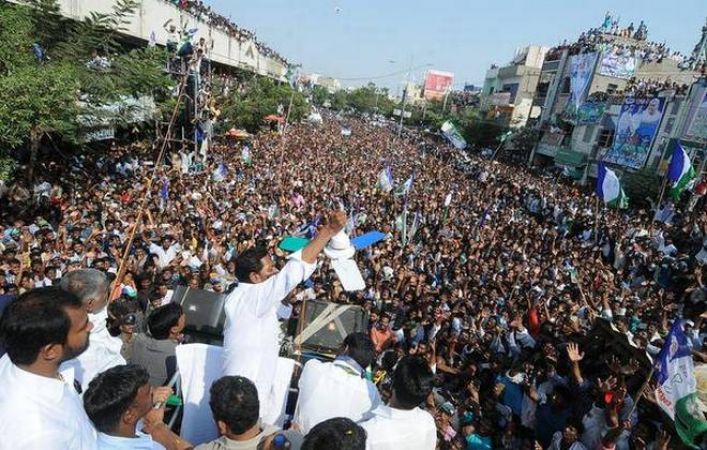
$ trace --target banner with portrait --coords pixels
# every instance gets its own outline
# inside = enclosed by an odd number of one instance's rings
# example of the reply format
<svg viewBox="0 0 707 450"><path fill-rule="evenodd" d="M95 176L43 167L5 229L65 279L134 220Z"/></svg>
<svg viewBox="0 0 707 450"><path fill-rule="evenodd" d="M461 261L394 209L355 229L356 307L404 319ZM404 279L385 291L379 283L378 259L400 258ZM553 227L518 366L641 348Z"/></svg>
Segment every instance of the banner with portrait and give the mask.
<svg viewBox="0 0 707 450"><path fill-rule="evenodd" d="M607 104L604 102L586 102L581 105L577 111L576 122L579 125L595 124L600 122L607 108Z"/></svg>
<svg viewBox="0 0 707 450"><path fill-rule="evenodd" d="M621 165L633 168L641 168L647 160L652 142L659 126L662 116L665 102L665 98L642 98L626 97L618 117L613 145L607 152L604 158L605 162Z"/></svg>
<svg viewBox="0 0 707 450"><path fill-rule="evenodd" d="M571 56L570 63L570 97L567 106L567 111L571 114L575 114L585 99L592 77L597 57L597 53L584 53Z"/></svg>
<svg viewBox="0 0 707 450"><path fill-rule="evenodd" d="M625 79L629 79L634 76L636 69L636 58L630 54L627 50L614 48L613 47L604 51L601 63L600 70L600 74L606 76Z"/></svg>
<svg viewBox="0 0 707 450"><path fill-rule="evenodd" d="M707 139L707 86L703 85L697 88L696 105L690 108L693 111L688 119L688 126L685 134L687 138L696 139Z"/></svg>

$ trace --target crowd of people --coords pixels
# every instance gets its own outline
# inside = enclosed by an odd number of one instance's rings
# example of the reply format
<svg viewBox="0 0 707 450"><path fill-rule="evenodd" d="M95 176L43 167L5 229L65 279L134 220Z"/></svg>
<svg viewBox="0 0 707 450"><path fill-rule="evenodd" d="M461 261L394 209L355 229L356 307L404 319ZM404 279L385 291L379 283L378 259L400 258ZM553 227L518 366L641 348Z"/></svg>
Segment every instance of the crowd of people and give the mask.
<svg viewBox="0 0 707 450"><path fill-rule="evenodd" d="M7 303L0 332L7 354L0 362L0 396L13 400L0 402L0 448L53 448L46 439L74 439L60 448L89 448L97 432L99 448L129 448L117 438L152 439L171 449L191 447L162 423L164 410L150 408L170 395L169 389L149 389L150 385L165 386L174 373L174 350L181 341L188 312L169 301L176 286L227 293L226 375L211 387L211 407L221 438L200 448L278 448L285 440L291 448L404 449L661 450L684 448L671 420L657 407L652 384L643 385L651 365L646 355L657 356L673 320L682 319L697 368L707 361L704 350L706 289L702 265L707 259L707 217L701 197L690 213L682 204L660 205L659 222L651 211L620 211L596 207L595 199L579 186L566 185L537 171L458 152L446 144L408 131L398 140L390 130L347 117L348 136L334 117L327 116L323 125L290 124L285 135L261 132L246 143L213 145L207 158L174 149L147 193L155 156L149 145L119 145L102 155L83 154L70 161L42 161L32 185L19 177L0 194L0 305ZM309 361L300 379L299 409L286 432L259 420L268 405L268 372L278 321L297 320L302 301L315 299L361 306L371 315L368 332L348 336L334 362ZM352 236L377 229L385 234L385 240L356 254L366 289L345 292L328 259L316 257L326 243L342 227ZM381 189L379 173L388 165L398 185L413 177L405 195ZM278 246L285 236L312 237L311 245L292 257ZM50 422L31 422L50 401L57 416ZM125 244L132 231L136 235L125 262L125 272L119 271ZM135 224L142 198L150 195L143 223ZM65 382L71 367L81 401Z"/></svg>
<svg viewBox="0 0 707 450"><path fill-rule="evenodd" d="M214 10L211 6L207 5L201 0L166 0L188 13L197 20L202 21L215 28L223 31L241 42L250 41L254 42L260 54L277 60L286 66L289 65L288 61L271 48L258 40L254 32L238 26L235 22Z"/></svg>
<svg viewBox="0 0 707 450"><path fill-rule="evenodd" d="M610 23L608 28L604 26L590 29L581 33L577 40L573 42L565 41L549 50L545 60L551 61L559 59L563 50L569 50L570 55L595 52L609 53L623 57L630 57L634 59L637 68L642 64L655 63L661 63L666 60L672 60L680 70L691 70L703 73L707 67L704 61L696 62L694 56L687 56L676 50L672 50L664 43L653 42L647 40L647 28L642 20L637 28L631 23L628 27L621 29L617 26L619 21L608 16Z"/></svg>

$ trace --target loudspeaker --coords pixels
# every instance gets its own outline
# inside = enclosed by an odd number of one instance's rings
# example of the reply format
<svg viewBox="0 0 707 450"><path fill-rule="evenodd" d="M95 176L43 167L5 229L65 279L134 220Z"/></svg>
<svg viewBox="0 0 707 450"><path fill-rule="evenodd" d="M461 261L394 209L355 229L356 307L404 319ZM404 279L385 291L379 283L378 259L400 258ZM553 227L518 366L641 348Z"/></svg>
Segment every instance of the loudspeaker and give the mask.
<svg viewBox="0 0 707 450"><path fill-rule="evenodd" d="M305 322L299 324L298 329L303 331L295 338L295 348L299 343L304 352L312 352L331 357L335 356L339 348L348 334L355 332L367 332L368 314L364 308L354 305L348 305L317 301L306 301L304 314L299 319Z"/></svg>
<svg viewBox="0 0 707 450"><path fill-rule="evenodd" d="M180 304L185 312L186 322L184 333L189 343L203 343L215 345L223 345L223 332L225 320L224 306L226 295L204 290L180 286L175 289L172 298L172 302Z"/></svg>

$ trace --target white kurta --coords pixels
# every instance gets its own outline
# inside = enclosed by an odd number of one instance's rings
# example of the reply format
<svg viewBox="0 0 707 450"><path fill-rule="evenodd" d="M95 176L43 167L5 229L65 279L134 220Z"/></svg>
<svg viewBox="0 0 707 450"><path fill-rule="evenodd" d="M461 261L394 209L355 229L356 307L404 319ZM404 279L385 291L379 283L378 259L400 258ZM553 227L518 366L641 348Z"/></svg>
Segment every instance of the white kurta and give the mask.
<svg viewBox="0 0 707 450"><path fill-rule="evenodd" d="M301 261L301 251L292 254L288 262L280 272L259 284L240 283L226 299L224 308L226 317L224 329L224 357L223 374L244 376L252 381L257 387L261 407L260 417L268 417L270 409L275 408L272 388L277 365L279 350L278 335L280 331L277 314L281 302L296 286L310 277L317 266Z"/></svg>
<svg viewBox="0 0 707 450"><path fill-rule="evenodd" d="M435 423L433 417L427 412L419 408L415 408L411 410L404 410L391 408L384 404L373 410L373 418L359 424L367 431L366 450L435 450L437 440Z"/></svg>
<svg viewBox="0 0 707 450"><path fill-rule="evenodd" d="M83 408L82 402L72 385L74 380L62 380L40 376L23 370L13 364L6 354L0 360L0 450L94 450L96 446L96 435L93 427Z"/></svg>
<svg viewBox="0 0 707 450"><path fill-rule="evenodd" d="M125 359L121 356L120 352L122 345L120 338L111 336L106 327L107 309L105 307L102 311L96 314L89 314L89 319L92 323L94 328L91 331L89 337L89 347L76 358L65 362L60 366L60 372L65 376L71 376L79 382L82 388L83 392L85 392L91 380L100 373L110 368L120 365L126 364Z"/></svg>
<svg viewBox="0 0 707 450"><path fill-rule="evenodd" d="M149 248L151 254L154 254L158 256L158 264L160 269L167 267L171 262L171 261L175 259L181 248L178 244L173 244L166 250L160 245L152 243Z"/></svg>
<svg viewBox="0 0 707 450"><path fill-rule="evenodd" d="M294 422L298 424L304 434L308 433L314 426L330 418L343 417L359 422L370 417L370 412L382 403L376 385L361 376L361 369L341 360L326 363L313 359L306 363L299 380L299 393L298 404Z"/></svg>
<svg viewBox="0 0 707 450"><path fill-rule="evenodd" d="M165 450L165 447L157 442L153 441L150 435L137 431L135 438L129 438L112 436L99 432L97 439L97 450Z"/></svg>

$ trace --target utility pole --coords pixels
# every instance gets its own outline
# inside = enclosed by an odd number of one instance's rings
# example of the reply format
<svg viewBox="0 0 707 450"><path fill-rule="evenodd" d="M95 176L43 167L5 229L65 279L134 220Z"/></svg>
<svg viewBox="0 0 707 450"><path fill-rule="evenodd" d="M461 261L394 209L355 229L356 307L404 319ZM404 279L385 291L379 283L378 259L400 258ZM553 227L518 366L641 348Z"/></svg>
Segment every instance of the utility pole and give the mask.
<svg viewBox="0 0 707 450"><path fill-rule="evenodd" d="M407 71L405 84L403 88L402 101L399 126L398 133L398 138L400 138L402 133L406 102L407 100L407 90L410 79L410 75L412 70L413 61L413 57L411 55L408 71Z"/></svg>

